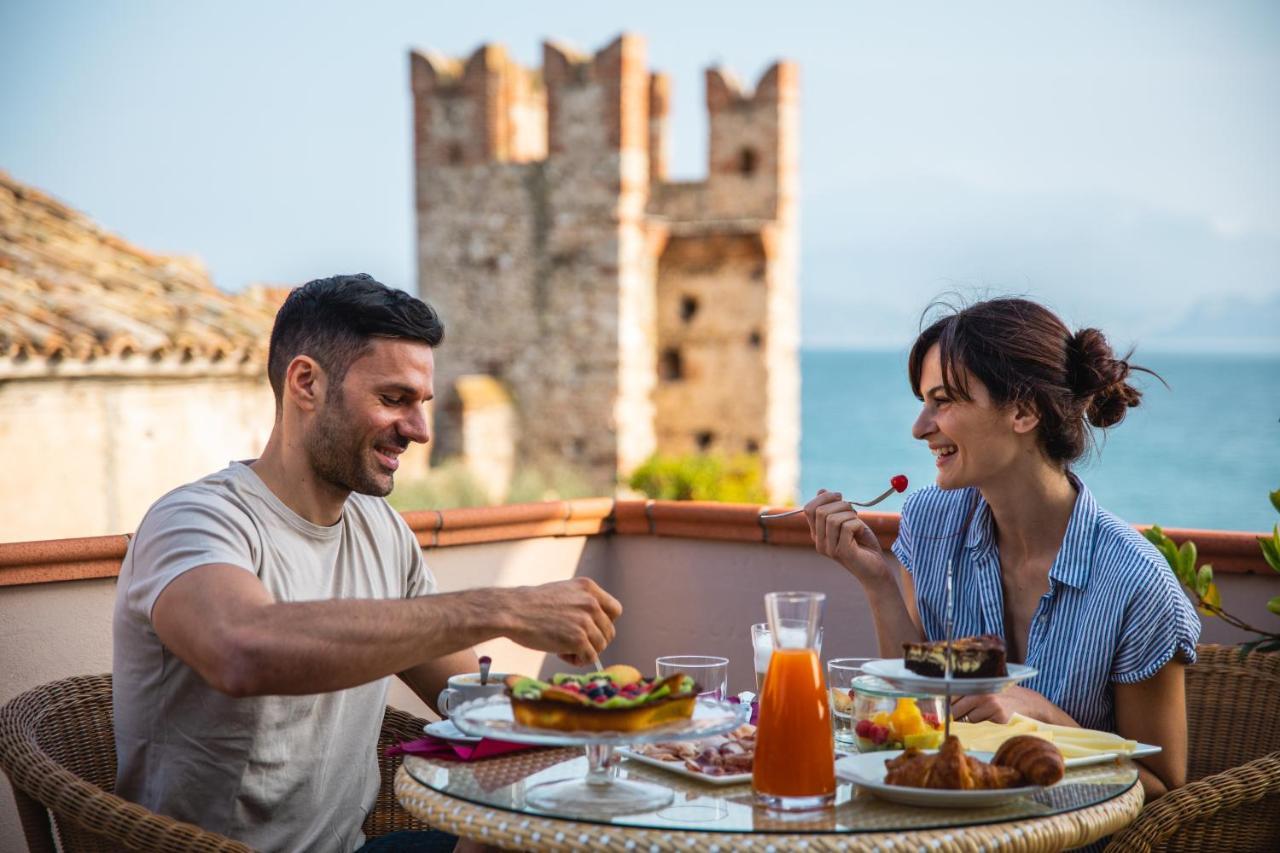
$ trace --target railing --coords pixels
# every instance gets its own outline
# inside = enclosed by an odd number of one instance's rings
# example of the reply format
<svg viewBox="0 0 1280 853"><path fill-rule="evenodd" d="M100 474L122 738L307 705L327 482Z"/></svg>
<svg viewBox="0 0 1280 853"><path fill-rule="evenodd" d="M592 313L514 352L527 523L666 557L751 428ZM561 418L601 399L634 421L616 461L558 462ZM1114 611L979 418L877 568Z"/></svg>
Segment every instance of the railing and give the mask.
<svg viewBox="0 0 1280 853"><path fill-rule="evenodd" d="M610 497L463 509L410 511L402 514L424 549L503 541L566 536L657 536L795 547L811 547L807 524L801 516L762 523L759 516L772 508L753 505L674 501L615 500ZM129 542L128 534L95 537L0 544L0 587L117 576ZM1202 562L1212 563L1216 573L1270 574L1256 541L1264 534L1196 529L1166 529L1166 533L1178 543L1194 539ZM897 535L899 516L895 513L862 512L861 516L887 548Z"/></svg>

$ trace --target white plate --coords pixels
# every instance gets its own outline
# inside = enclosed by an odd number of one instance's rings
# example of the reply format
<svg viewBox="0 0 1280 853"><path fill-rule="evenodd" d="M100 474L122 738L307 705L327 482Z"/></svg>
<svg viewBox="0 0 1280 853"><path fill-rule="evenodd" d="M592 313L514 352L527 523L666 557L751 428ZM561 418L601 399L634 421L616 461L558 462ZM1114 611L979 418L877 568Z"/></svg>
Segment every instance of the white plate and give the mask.
<svg viewBox="0 0 1280 853"><path fill-rule="evenodd" d="M747 722L751 710L750 706L703 698L697 699L691 717L644 730L621 732L578 732L526 727L515 722L510 699L505 696L492 696L466 702L454 711L451 719L464 733L512 742L553 746L621 745L631 743L648 743L672 740L694 740L727 732Z"/></svg>
<svg viewBox="0 0 1280 853"><path fill-rule="evenodd" d="M468 735L459 730L451 720L445 719L424 725L424 732L429 735L446 740L471 743L478 743L482 738Z"/></svg>
<svg viewBox="0 0 1280 853"><path fill-rule="evenodd" d="M884 762L901 754L901 749L844 756L836 761L835 770L837 777L850 782L886 800L908 805L941 808L964 808L993 806L1036 793L1044 789L1040 786L987 790L954 790L919 788L884 784L886 772ZM988 752L969 752L968 755L987 761L993 756Z"/></svg>
<svg viewBox="0 0 1280 853"><path fill-rule="evenodd" d="M1139 743L1133 752L1107 752L1090 755L1064 759L1065 768L1073 768L1087 766L1108 762L1120 757L1137 758L1157 754L1162 751L1161 746Z"/></svg>
<svg viewBox="0 0 1280 853"><path fill-rule="evenodd" d="M741 773L716 776L690 770L683 761L667 761L655 758L627 749L620 749L615 751L630 760L634 760L647 765L660 768L694 780L718 786L738 784L744 782L750 782L752 778L752 773Z"/></svg>
<svg viewBox="0 0 1280 853"><path fill-rule="evenodd" d="M949 684L951 696L1000 692L1006 687L1035 676L1038 670L1028 666L1011 663L1007 664L1008 675L988 678L947 678L922 676L907 669L902 658L869 661L862 666L863 672L877 676L905 691L940 695L946 693Z"/></svg>

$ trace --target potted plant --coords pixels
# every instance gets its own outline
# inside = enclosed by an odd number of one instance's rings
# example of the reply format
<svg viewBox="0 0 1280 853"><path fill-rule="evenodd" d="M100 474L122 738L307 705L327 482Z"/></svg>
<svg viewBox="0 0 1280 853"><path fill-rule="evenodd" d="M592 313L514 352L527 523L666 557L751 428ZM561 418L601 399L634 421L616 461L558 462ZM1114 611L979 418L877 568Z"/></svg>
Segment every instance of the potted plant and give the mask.
<svg viewBox="0 0 1280 853"><path fill-rule="evenodd" d="M1241 643L1241 652L1245 654L1251 651L1280 651L1280 631L1268 631L1252 626L1222 609L1220 595L1214 582L1212 566L1208 564L1196 567L1197 551L1194 541L1185 541L1180 548L1163 531L1158 525L1154 525L1143 534L1160 551L1202 615L1217 617L1237 628L1255 634L1258 638ZM1265 560L1274 571L1280 574L1280 524L1275 524L1271 536L1258 539ZM1280 595L1268 600L1267 609L1274 614L1280 615ZM1280 490L1270 492L1270 502L1280 513Z"/></svg>

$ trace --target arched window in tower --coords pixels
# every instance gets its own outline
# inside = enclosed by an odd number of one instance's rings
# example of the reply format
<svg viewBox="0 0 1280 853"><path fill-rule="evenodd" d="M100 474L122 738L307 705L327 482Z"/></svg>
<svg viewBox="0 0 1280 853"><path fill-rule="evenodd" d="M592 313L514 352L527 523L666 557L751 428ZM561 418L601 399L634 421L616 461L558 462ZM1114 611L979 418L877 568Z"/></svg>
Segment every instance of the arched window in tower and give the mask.
<svg viewBox="0 0 1280 853"><path fill-rule="evenodd" d="M687 295L682 297L680 304L680 317L682 321L686 323L690 322L699 309L699 303L697 298L692 296Z"/></svg>
<svg viewBox="0 0 1280 853"><path fill-rule="evenodd" d="M715 434L710 431L700 431L695 434L695 441L700 452L705 452L709 450L714 442L715 438Z"/></svg>
<svg viewBox="0 0 1280 853"><path fill-rule="evenodd" d="M758 165L758 155L754 148L748 147L744 147L739 151L738 160L738 173L744 177L751 177L755 172Z"/></svg>
<svg viewBox="0 0 1280 853"><path fill-rule="evenodd" d="M752 330L748 337L748 344L753 348L759 348L762 343L762 333L758 330Z"/></svg>
<svg viewBox="0 0 1280 853"><path fill-rule="evenodd" d="M684 377L684 373L681 353L678 348L667 348L662 351L659 361L659 370L661 378L665 381L681 381Z"/></svg>
<svg viewBox="0 0 1280 853"><path fill-rule="evenodd" d="M462 164L464 157L463 146L459 143L455 142L448 145L446 151L446 160L449 165L458 165Z"/></svg>

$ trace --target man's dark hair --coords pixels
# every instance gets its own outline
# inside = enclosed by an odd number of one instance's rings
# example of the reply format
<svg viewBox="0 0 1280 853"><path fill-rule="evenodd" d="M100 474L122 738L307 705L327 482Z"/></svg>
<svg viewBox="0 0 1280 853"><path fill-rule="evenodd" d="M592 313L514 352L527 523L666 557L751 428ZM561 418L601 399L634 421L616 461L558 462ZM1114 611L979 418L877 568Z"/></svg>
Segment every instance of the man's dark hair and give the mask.
<svg viewBox="0 0 1280 853"><path fill-rule="evenodd" d="M277 314L270 341L268 361L268 377L277 402L281 402L288 364L299 355L311 356L321 366L335 387L340 387L349 367L369 349L373 338L403 339L422 342L434 348L443 341L444 327L436 311L425 302L404 292L384 285L366 274L352 274L313 280L291 292Z"/></svg>

